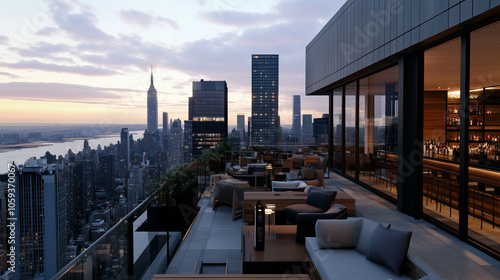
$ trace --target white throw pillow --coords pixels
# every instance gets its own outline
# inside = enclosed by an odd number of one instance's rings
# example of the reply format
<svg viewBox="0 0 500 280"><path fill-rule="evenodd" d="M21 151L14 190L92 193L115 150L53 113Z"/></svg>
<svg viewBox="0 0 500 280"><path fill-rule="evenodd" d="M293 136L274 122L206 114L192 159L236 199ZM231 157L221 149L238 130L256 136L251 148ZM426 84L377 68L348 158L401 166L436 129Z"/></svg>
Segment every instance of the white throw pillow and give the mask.
<svg viewBox="0 0 500 280"><path fill-rule="evenodd" d="M349 248L353 248L357 245L362 225L362 219L341 220L333 219L331 220L318 220L315 227L318 246L321 249Z"/></svg>

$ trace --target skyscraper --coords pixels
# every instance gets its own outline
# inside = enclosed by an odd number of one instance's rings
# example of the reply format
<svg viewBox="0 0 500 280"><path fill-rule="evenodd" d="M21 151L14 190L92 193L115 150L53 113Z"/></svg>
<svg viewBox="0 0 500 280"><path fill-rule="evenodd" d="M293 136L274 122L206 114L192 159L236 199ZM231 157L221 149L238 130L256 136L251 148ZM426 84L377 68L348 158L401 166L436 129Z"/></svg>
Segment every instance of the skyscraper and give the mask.
<svg viewBox="0 0 500 280"><path fill-rule="evenodd" d="M184 162L183 157L184 157L183 150L183 132L180 119L175 119L171 125L169 144L168 155L167 157L168 161L168 167L173 168Z"/></svg>
<svg viewBox="0 0 500 280"><path fill-rule="evenodd" d="M150 87L147 93L147 131L151 133L158 130L158 107L157 92L154 86L153 81L153 73L151 68L151 82Z"/></svg>
<svg viewBox="0 0 500 280"><path fill-rule="evenodd" d="M128 178L128 172L130 168L130 141L129 132L128 128L124 127L126 128L122 128L121 132L120 143L120 159L121 163L120 164L123 169L126 178L127 176Z"/></svg>
<svg viewBox="0 0 500 280"><path fill-rule="evenodd" d="M275 54L254 54L252 57L252 120L251 145L255 145L269 147L276 147L280 145L279 131L280 125L278 115L278 100L279 94L278 90L279 70L279 56Z"/></svg>
<svg viewBox="0 0 500 280"><path fill-rule="evenodd" d="M292 130L292 134L297 140L297 142L301 143L301 110L300 95L294 95L293 98L293 117Z"/></svg>
<svg viewBox="0 0 500 280"><path fill-rule="evenodd" d="M189 98L189 120L192 121L192 153L193 159L199 158L203 150L214 146L228 135L228 118L227 99L228 89L225 81L206 81L202 80L198 82L193 82L193 96Z"/></svg>
<svg viewBox="0 0 500 280"><path fill-rule="evenodd" d="M18 208L18 226L16 226L16 253L19 252L19 262L16 262L15 279L32 279L37 275L42 275L48 280L66 265L66 244L67 240L66 217L66 187L60 185L58 178L60 172L47 165L24 165L17 175L18 186L16 198L16 204Z"/></svg>
<svg viewBox="0 0 500 280"><path fill-rule="evenodd" d="M246 135L248 142L251 142L252 128L252 117L248 117L247 121L247 125L248 129L247 136Z"/></svg>
<svg viewBox="0 0 500 280"><path fill-rule="evenodd" d="M328 145L329 128L329 114L323 114L322 118L314 118L313 127L313 136L315 140L315 144L320 145L324 145L324 146Z"/></svg>
<svg viewBox="0 0 500 280"><path fill-rule="evenodd" d="M163 117L162 136L162 143L163 147L165 150L168 149L168 135L169 131L168 122L168 114L167 112L163 112Z"/></svg>
<svg viewBox="0 0 500 280"><path fill-rule="evenodd" d="M114 157L113 153L108 155L99 155L99 184L100 188L99 191L104 192L109 199L113 198L115 194L115 178Z"/></svg>
<svg viewBox="0 0 500 280"><path fill-rule="evenodd" d="M303 120L302 139L302 143L307 144L313 143L312 142L313 134L312 119L312 115L310 114L304 114L303 116Z"/></svg>
<svg viewBox="0 0 500 280"><path fill-rule="evenodd" d="M184 152L183 160L184 158L184 163L188 163L192 162L193 159L192 154L192 147L193 141L192 143L193 138L192 121L188 120L184 120L184 135L183 146L180 150Z"/></svg>
<svg viewBox="0 0 500 280"><path fill-rule="evenodd" d="M239 134L240 140L241 142L245 142L245 115L243 114L238 114L237 117L237 130Z"/></svg>

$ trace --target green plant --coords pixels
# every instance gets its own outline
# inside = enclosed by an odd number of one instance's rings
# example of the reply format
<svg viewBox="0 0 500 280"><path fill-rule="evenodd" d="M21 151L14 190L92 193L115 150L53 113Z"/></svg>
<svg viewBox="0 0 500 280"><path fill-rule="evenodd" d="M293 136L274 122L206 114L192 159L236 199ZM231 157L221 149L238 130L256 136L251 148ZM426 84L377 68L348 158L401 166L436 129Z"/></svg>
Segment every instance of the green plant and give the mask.
<svg viewBox="0 0 500 280"><path fill-rule="evenodd" d="M168 204L169 200L173 198L173 199L180 200L189 199L192 195L196 195L196 192L192 192L194 187L196 190L197 182L197 176L195 171L188 169L186 164L181 164L183 165L179 165L177 169L168 170L160 184L156 186L159 190L157 194L157 202L160 204Z"/></svg>
<svg viewBox="0 0 500 280"><path fill-rule="evenodd" d="M216 165L216 171L220 171L220 169L223 169L225 164L227 160L231 158L234 142L234 137L229 137L223 139L212 148L204 149L200 158L201 163L205 166L209 165L212 160Z"/></svg>

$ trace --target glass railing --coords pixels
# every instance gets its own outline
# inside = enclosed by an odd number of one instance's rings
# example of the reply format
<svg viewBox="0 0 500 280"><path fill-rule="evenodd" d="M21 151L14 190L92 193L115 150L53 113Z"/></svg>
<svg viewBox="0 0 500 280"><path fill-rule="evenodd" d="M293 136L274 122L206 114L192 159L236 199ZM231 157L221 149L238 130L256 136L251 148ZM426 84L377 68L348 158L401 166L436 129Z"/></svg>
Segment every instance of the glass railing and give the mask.
<svg viewBox="0 0 500 280"><path fill-rule="evenodd" d="M56 274L52 279L140 279L154 273L163 273L176 249L182 240L186 231L167 231L167 227L152 227L145 223L147 219L147 211L151 206L155 193L140 204L103 235Z"/></svg>

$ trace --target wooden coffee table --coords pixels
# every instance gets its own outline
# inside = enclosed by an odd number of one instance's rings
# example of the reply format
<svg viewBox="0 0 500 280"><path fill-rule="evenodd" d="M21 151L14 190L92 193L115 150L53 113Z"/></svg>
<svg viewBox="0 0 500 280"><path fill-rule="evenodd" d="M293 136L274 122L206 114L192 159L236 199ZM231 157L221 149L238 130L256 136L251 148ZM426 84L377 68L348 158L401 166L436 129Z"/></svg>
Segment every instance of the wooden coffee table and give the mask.
<svg viewBox="0 0 500 280"><path fill-rule="evenodd" d="M305 245L300 243L296 243L296 225L276 225L276 240L265 239L265 251L255 251L254 246L254 225L249 226L242 226L242 273L245 274L251 273L256 274L260 274L264 273L269 274L307 274L309 271L309 264L306 257L305 250Z"/></svg>

